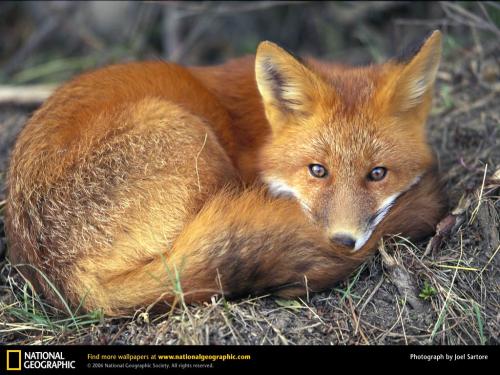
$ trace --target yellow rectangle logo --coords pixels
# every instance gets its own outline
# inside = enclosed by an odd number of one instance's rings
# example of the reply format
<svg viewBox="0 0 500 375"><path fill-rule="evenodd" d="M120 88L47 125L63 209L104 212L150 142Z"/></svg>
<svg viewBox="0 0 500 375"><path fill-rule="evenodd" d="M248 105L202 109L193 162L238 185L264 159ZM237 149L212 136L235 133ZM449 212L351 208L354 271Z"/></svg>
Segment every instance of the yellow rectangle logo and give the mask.
<svg viewBox="0 0 500 375"><path fill-rule="evenodd" d="M6 369L9 371L20 371L21 369L21 350L7 350L6 353L7 357L6 362ZM12 365L17 367L11 367ZM16 355L17 353L17 357L16 359Z"/></svg>

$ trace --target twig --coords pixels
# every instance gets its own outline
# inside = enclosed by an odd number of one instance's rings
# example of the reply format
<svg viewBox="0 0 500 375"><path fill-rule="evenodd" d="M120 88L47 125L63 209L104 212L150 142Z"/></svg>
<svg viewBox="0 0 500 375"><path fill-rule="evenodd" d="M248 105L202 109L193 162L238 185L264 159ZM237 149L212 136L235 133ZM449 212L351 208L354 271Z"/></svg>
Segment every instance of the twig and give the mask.
<svg viewBox="0 0 500 375"><path fill-rule="evenodd" d="M447 124L455 120L456 116L462 113L467 113L475 109L482 107L486 105L495 98L500 88L496 88L494 85L494 91L487 95L477 100L471 104L466 104L460 107L449 113L447 117L444 121Z"/></svg>
<svg viewBox="0 0 500 375"><path fill-rule="evenodd" d="M30 105L38 105L42 103L52 94L56 87L55 85L50 85L45 84L41 85L17 86L4 85L0 86L0 104Z"/></svg>
<svg viewBox="0 0 500 375"><path fill-rule="evenodd" d="M377 338L377 342L378 341L382 338L384 338L392 333L392 331L396 326L401 319L401 323L402 321L402 315L403 311L398 307L399 314L398 315L395 321L392 325L388 330L384 330L382 334ZM405 331L403 335L399 334L398 336L401 337L402 335L405 339L406 342L407 338ZM396 302L395 300L396 305L399 303L396 297ZM406 295L405 297L405 304L406 302Z"/></svg>
<svg viewBox="0 0 500 375"><path fill-rule="evenodd" d="M477 206L475 208L472 212L471 215L471 217L468 224L470 225L474 220L476 217L482 202L483 193L486 176L488 168L488 164L485 165L485 166L482 183L481 186L479 193Z"/></svg>
<svg viewBox="0 0 500 375"><path fill-rule="evenodd" d="M321 324L325 324L325 320L324 322L319 315L305 302L300 298L298 298L307 309L319 320Z"/></svg>
<svg viewBox="0 0 500 375"><path fill-rule="evenodd" d="M163 53L164 57L168 60L173 60L172 57L174 51L178 50L180 44L179 29L179 24L180 18L178 14L179 10L177 4L169 4L169 6L166 6L163 10L162 26L163 30Z"/></svg>
<svg viewBox="0 0 500 375"><path fill-rule="evenodd" d="M335 12L333 15L338 22L344 27L354 24L360 24L364 19L368 18L374 14L377 14L390 11L390 10L405 7L408 3L404 1L395 2L393 1L380 1L378 2L360 2L348 7L335 7Z"/></svg>
<svg viewBox="0 0 500 375"><path fill-rule="evenodd" d="M278 6L295 5L306 3L306 1L254 1L256 2L242 3L237 3L232 5L226 4L220 4L219 6L215 7L206 8L205 3L194 5L187 3L182 3L182 9L177 16L180 18L184 18L193 16L197 16L203 13L205 15L209 12L219 15L241 13L267 9ZM174 6L178 6L177 2L173 3L165 3L166 7Z"/></svg>
<svg viewBox="0 0 500 375"><path fill-rule="evenodd" d="M416 311L422 312L425 311L425 307L417 296L416 287L412 278L407 270L393 257L386 252L384 243L381 241L379 248L382 258L383 263L390 272L390 279L395 285L400 293Z"/></svg>
<svg viewBox="0 0 500 375"><path fill-rule="evenodd" d="M61 7L53 7L54 12L54 16L47 18L37 31L32 33L28 39L6 63L3 68L3 75L4 73L7 77L17 71L27 57L40 47L50 36L59 31L59 28L67 15L75 9L77 5L69 3Z"/></svg>
<svg viewBox="0 0 500 375"><path fill-rule="evenodd" d="M487 262L484 267L483 267L474 281L475 282L480 278L485 270L495 257L499 251L500 249L500 245L499 245Z"/></svg>
<svg viewBox="0 0 500 375"><path fill-rule="evenodd" d="M500 36L500 30L495 24L488 21L488 19L484 19L457 4L443 1L444 2L440 2L441 7L447 16L451 19L460 24L469 26L473 26L479 29L487 30L493 33L498 36Z"/></svg>
<svg viewBox="0 0 500 375"><path fill-rule="evenodd" d="M112 338L108 344L108 345L112 345L123 331L127 328L127 325L123 324L119 329L115 335Z"/></svg>
<svg viewBox="0 0 500 375"><path fill-rule="evenodd" d="M220 313L227 326L232 334L233 338L236 340L236 344L239 345L241 341L241 337L238 335L237 331L234 330L233 326L227 317L223 310L220 310Z"/></svg>
<svg viewBox="0 0 500 375"><path fill-rule="evenodd" d="M408 341L405 328L402 314L403 316L403 310L406 305L406 295L403 302L403 306L402 308L400 307L398 302L396 300L396 305L398 309L399 313L399 319L401 322L402 330L406 346L407 344L408 346Z"/></svg>
<svg viewBox="0 0 500 375"><path fill-rule="evenodd" d="M444 319L444 314L446 310L453 286L454 286L455 280L459 269L455 269L455 271L451 281L450 287L441 310L439 314L438 319L435 324L429 340L431 344L433 340ZM459 259L457 263L459 265L462 259L463 253L463 242L462 233L460 236L460 254Z"/></svg>
<svg viewBox="0 0 500 375"><path fill-rule="evenodd" d="M352 315L357 328L356 332L360 331L359 332L360 334L365 343L365 344L369 344L369 340L368 339L361 328L360 325L359 321L360 317L356 315L355 309L353 303L352 304L352 299L349 295L348 299L349 305L351 312Z"/></svg>
<svg viewBox="0 0 500 375"><path fill-rule="evenodd" d="M53 33L57 30L60 23L60 17L51 17L46 20L39 29L36 33L32 33L30 37L27 41L9 60L5 65L3 69L4 74L8 76L18 70L21 65L22 60L23 61L34 51Z"/></svg>
<svg viewBox="0 0 500 375"><path fill-rule="evenodd" d="M202 190L201 187L199 174L198 165L198 159L205 146L207 141L208 133L206 133L205 136L204 141L201 148L195 158L195 168L197 179L198 187L200 194Z"/></svg>
<svg viewBox="0 0 500 375"><path fill-rule="evenodd" d="M497 2L491 1L486 1L486 5L487 3L488 5L500 10L500 4L495 3Z"/></svg>
<svg viewBox="0 0 500 375"><path fill-rule="evenodd" d="M483 14L487 19L489 23L494 24L494 21L493 21L485 7L481 1L478 1L477 3Z"/></svg>
<svg viewBox="0 0 500 375"><path fill-rule="evenodd" d="M363 304L359 310L359 316L361 316L361 314L365 308L374 296L383 283L384 279L384 276L382 276L379 281L370 294L364 302Z"/></svg>
<svg viewBox="0 0 500 375"><path fill-rule="evenodd" d="M445 19L438 19L434 20L434 19L429 20L413 19L408 19L398 18L393 21L396 27L402 25L407 26L424 26L428 27L445 26L452 25L454 24Z"/></svg>
<svg viewBox="0 0 500 375"><path fill-rule="evenodd" d="M173 48L169 49L168 58L169 60L177 62L181 61L184 56L186 52L190 50L198 39L203 35L213 22L215 20L216 14L209 14L204 17L192 28L187 36L181 43L177 43Z"/></svg>
<svg viewBox="0 0 500 375"><path fill-rule="evenodd" d="M289 343L285 336L282 334L280 330L276 327L265 317L263 317L264 320L268 325L276 334L281 341L282 344L285 345L289 345Z"/></svg>

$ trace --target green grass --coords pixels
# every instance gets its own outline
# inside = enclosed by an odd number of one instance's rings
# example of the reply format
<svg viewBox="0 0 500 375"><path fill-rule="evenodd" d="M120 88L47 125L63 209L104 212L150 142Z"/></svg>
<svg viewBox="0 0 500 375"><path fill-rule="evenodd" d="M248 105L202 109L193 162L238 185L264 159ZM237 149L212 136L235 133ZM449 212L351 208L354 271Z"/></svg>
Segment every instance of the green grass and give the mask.
<svg viewBox="0 0 500 375"><path fill-rule="evenodd" d="M437 293L436 289L426 280L424 281L424 285L420 292L419 297L425 300L427 300L436 295Z"/></svg>
<svg viewBox="0 0 500 375"><path fill-rule="evenodd" d="M96 59L93 55L87 57L65 58L55 59L23 70L13 76L10 83L21 84L36 81L51 82L56 81L60 81L62 75L65 79L66 76L76 72L91 68L96 65Z"/></svg>
<svg viewBox="0 0 500 375"><path fill-rule="evenodd" d="M297 311L301 309L305 308L298 300L290 299L282 299L276 298L274 300L278 306L294 311Z"/></svg>
<svg viewBox="0 0 500 375"><path fill-rule="evenodd" d="M35 331L41 331L44 336L58 336L64 334L80 333L92 325L103 322L103 316L102 311L98 310L87 313L79 313L80 306L73 310L55 287L40 270L36 269L44 278L49 286L60 299L66 311L62 311L44 301L37 293L28 281L20 288L10 280L10 286L14 293L15 302L10 303L0 302L0 313L5 321L4 328L0 329L0 333L17 332L29 334Z"/></svg>
<svg viewBox="0 0 500 375"><path fill-rule="evenodd" d="M355 285L359 279L360 276L366 265L367 264L363 264L358 270L354 276L347 281L347 285L346 289L334 288L334 290L342 294L341 300L339 301L343 302L348 297L350 297L354 299L360 299L359 295L352 294L351 290Z"/></svg>
<svg viewBox="0 0 500 375"><path fill-rule="evenodd" d="M42 54L35 59L30 60L26 65L27 67L14 74L12 77L4 77L0 71L0 82L12 84L43 83L59 83L68 79L81 72L98 67L100 65L123 61L128 59L130 55L130 49L125 46L118 45L108 49L104 55L102 51L91 53L84 56L68 57L57 55L53 55L46 56Z"/></svg>
<svg viewBox="0 0 500 375"><path fill-rule="evenodd" d="M484 335L484 326L481 312L479 303L473 302L472 307L473 305L473 310L475 314L477 322L479 334L480 341L481 345L485 345L486 343L486 339Z"/></svg>
<svg viewBox="0 0 500 375"><path fill-rule="evenodd" d="M452 91L452 86L448 84L442 83L439 89L439 96L441 100L434 107L431 111L432 115L438 115L442 113L450 110L455 107L455 102L453 98Z"/></svg>

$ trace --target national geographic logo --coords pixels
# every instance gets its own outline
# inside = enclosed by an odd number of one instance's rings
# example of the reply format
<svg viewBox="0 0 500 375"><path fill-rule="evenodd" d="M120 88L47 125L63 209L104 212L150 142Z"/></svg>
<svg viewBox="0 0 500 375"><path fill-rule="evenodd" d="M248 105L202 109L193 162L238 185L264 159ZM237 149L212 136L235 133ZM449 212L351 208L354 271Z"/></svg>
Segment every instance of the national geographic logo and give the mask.
<svg viewBox="0 0 500 375"><path fill-rule="evenodd" d="M6 371L12 371L44 369L75 369L75 360L66 360L62 352L36 351L8 350L6 352Z"/></svg>
<svg viewBox="0 0 500 375"><path fill-rule="evenodd" d="M7 350L6 353L7 356L6 361L6 370L11 371L20 371L21 369L21 350Z"/></svg>

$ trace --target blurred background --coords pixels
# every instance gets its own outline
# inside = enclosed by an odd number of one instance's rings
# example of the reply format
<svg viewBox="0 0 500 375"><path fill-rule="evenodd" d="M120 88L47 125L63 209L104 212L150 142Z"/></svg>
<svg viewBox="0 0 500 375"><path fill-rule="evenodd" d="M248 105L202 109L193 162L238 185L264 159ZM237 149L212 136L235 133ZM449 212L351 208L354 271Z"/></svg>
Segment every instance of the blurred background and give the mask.
<svg viewBox="0 0 500 375"><path fill-rule="evenodd" d="M446 32L452 31L445 40L445 53L458 48L469 49L480 32L495 41L500 37L500 7L498 2L454 2L382 1L366 2L350 1L328 2L278 1L195 1L191 2L131 1L27 1L13 2L5 1L0 3L0 84L56 83L66 79L81 71L115 62L162 58L186 64L212 64L221 62L231 57L255 52L258 41L271 40L300 55L309 54L356 64L379 62L392 55L401 47L432 29L439 28Z"/></svg>

